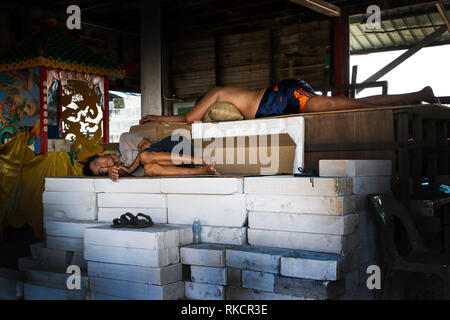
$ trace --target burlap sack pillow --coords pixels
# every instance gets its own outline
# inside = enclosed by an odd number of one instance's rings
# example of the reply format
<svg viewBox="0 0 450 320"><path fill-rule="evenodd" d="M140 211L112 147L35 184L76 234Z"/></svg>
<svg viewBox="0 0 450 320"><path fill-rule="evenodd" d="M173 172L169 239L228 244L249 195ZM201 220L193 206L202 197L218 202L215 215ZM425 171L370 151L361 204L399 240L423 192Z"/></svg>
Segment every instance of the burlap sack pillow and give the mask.
<svg viewBox="0 0 450 320"><path fill-rule="evenodd" d="M224 121L230 121L243 120L244 116L240 112L233 104L225 102L219 102L212 105L205 114L203 118L203 122Z"/></svg>

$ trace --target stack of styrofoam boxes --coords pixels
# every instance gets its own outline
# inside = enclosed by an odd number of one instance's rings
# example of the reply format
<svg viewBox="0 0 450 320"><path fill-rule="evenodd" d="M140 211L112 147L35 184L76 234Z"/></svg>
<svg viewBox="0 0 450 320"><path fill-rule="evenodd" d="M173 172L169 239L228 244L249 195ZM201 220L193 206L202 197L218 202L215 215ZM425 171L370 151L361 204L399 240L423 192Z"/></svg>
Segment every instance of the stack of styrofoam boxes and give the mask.
<svg viewBox="0 0 450 320"><path fill-rule="evenodd" d="M248 230L248 241L250 245L300 250L312 253L330 254L325 259L328 268L339 265L339 269L330 274L324 273L322 278L317 277L316 270L302 270L301 262L297 263L296 267L288 267L288 257L282 259L286 262L281 264L280 272L284 282L299 281L292 278L298 278L316 280L322 286L326 286L329 281L337 281L344 278L347 291L357 286L358 280L359 254L357 246L358 242L357 228L359 219L355 209L356 200L352 193L352 178L333 178L278 176L270 177L247 177L244 181L244 187L247 197L247 207L249 211ZM342 283L332 285L342 289ZM338 290L331 291L336 294ZM333 298L331 295L325 298Z"/></svg>
<svg viewBox="0 0 450 320"><path fill-rule="evenodd" d="M391 189L391 183L392 165L391 160L319 160L319 173L321 177L347 177L353 179L353 193L356 200L356 206L359 217L358 238L358 247L360 254L359 280L358 287L342 296L342 299L362 298L373 299L375 295L376 291L367 289L367 279L373 273L367 274L367 268L371 265L376 265L381 267L381 244L378 234L378 229L375 214L370 207L368 195L373 194L392 194Z"/></svg>
<svg viewBox="0 0 450 320"><path fill-rule="evenodd" d="M179 247L190 243L191 239L182 238L187 234L186 229L178 226L172 226L165 224L154 224L151 228L137 229L122 228L116 229L106 226L89 228L85 230L85 258L88 262L88 270L92 299L96 300L113 299L162 300L184 299L184 283L182 279L182 266L179 262Z"/></svg>
<svg viewBox="0 0 450 320"><path fill-rule="evenodd" d="M110 223L115 219L128 212L134 215L141 213L149 215L154 223L158 223L167 224L167 195L161 193L161 182L159 178L151 178L147 177L139 178L132 178L130 177L122 178L115 182L106 177L95 179L95 190L98 196L98 220Z"/></svg>
<svg viewBox="0 0 450 320"><path fill-rule="evenodd" d="M247 230L246 225L247 213L243 191L243 178L227 177L191 177L189 178L165 178L161 180L162 192L168 193L168 220L170 224L192 226L194 218L199 218L201 226L201 239L202 243L221 245L247 245ZM185 278L185 294L187 299L210 299L223 298L224 275L225 269L221 268L217 269L210 265L191 266L192 277ZM222 277L216 284L215 280L203 280L199 275L205 272L204 277ZM189 236L192 237L192 229L188 227ZM186 265L190 263L181 262Z"/></svg>
<svg viewBox="0 0 450 320"><path fill-rule="evenodd" d="M332 281L341 278L346 265L355 263L339 255L309 252L305 251L247 245L236 246L212 244L200 244L198 245L189 245L181 248L181 260L184 265L190 265L190 281L186 281L185 294L188 299L203 300L282 300L329 299L343 293L345 284L344 280ZM320 281L325 278L331 281Z"/></svg>
<svg viewBox="0 0 450 320"><path fill-rule="evenodd" d="M171 226L167 225L167 195L161 192L161 178L122 178L115 183L107 178L100 178L95 180L95 187L98 197L98 219L109 224L104 227L85 229L85 258L88 262L88 271L93 299L178 299L184 297L184 285L182 281L182 268L179 262L179 246L191 243L190 227ZM135 215L142 213L150 216L154 224L151 228L139 229L116 229L109 226L114 218L118 218L127 211Z"/></svg>
<svg viewBox="0 0 450 320"><path fill-rule="evenodd" d="M25 271L24 299L89 299L89 291L86 273L87 265L83 257L83 237L85 228L105 224L97 221L97 198L94 188L94 179L77 177L65 178L46 178L45 190L43 194L44 216L44 228L46 236L46 243L32 244L31 249L32 257L23 259L19 263L21 270ZM79 266L81 273L81 288L70 290L67 285L67 281L71 273L67 273L67 267L71 265Z"/></svg>
<svg viewBox="0 0 450 320"><path fill-rule="evenodd" d="M247 244L247 230L246 226L247 216L247 212L245 202L245 196L243 192L243 178L227 177L188 177L184 178L165 178L161 179L161 188L162 192L167 194L168 206L168 224L192 226L194 218L199 218L201 226L201 242L207 243L237 245L242 245ZM192 236L192 229L187 229L191 238Z"/></svg>

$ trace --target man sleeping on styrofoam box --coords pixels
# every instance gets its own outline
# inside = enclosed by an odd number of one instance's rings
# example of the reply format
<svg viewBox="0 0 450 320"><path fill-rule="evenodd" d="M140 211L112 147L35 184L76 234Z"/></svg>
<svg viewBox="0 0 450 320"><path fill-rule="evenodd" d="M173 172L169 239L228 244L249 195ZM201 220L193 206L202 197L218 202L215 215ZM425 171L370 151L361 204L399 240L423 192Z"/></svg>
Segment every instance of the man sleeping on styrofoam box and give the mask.
<svg viewBox="0 0 450 320"><path fill-rule="evenodd" d="M181 176L204 175L219 175L213 155L217 152L216 146L210 146L209 153L204 151L205 145L201 146L200 156L196 156L190 137L190 125L171 123L150 123L145 125L135 126L130 129L131 133L123 133L120 138L118 151L109 154L101 153L92 156L86 160L83 172L85 176L109 176L114 182L123 176L132 176L136 177L149 176ZM237 108L229 103L214 103L203 117L203 122L243 120L244 118ZM283 158L282 166L276 166L272 173L291 173L295 145L292 141L291 145L277 146L277 158ZM227 174L258 174L264 170L259 162L255 164L234 165L230 166L221 165L221 170ZM238 142L232 147L232 152L241 153L250 152L239 149ZM265 150L268 159L275 156L275 152ZM222 156L228 152L225 146L221 151ZM257 153L262 154L258 148ZM269 164L269 168L274 167ZM221 143L219 148L223 147Z"/></svg>

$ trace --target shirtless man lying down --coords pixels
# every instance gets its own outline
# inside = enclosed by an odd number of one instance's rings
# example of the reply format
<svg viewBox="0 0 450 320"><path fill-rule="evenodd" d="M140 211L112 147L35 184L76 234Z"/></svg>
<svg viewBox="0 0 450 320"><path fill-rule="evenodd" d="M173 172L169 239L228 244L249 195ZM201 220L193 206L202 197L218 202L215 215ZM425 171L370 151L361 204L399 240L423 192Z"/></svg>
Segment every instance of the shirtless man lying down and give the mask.
<svg viewBox="0 0 450 320"><path fill-rule="evenodd" d="M184 115L172 116L166 116L146 115L141 119L140 124L151 121L165 121L184 122L191 123L198 120L201 120L211 105L218 102L227 102L233 104L241 113L245 119L250 119L291 114L358 109L366 107L371 107L397 105L419 104L423 101L436 104L438 100L434 95L433 91L430 87L426 87L420 91L406 94L394 95L381 95L355 99L337 96L331 97L317 95L308 83L299 79L288 79L279 82L267 88L254 90L232 87L217 87L208 92L205 96L201 98L195 106Z"/></svg>

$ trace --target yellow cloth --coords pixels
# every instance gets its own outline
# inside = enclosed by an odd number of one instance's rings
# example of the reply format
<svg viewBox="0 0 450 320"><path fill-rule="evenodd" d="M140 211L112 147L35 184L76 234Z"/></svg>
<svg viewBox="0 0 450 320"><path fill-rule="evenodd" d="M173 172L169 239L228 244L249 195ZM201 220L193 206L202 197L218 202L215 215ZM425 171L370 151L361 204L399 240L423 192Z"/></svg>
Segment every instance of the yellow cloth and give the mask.
<svg viewBox="0 0 450 320"><path fill-rule="evenodd" d="M230 121L243 120L244 116L240 112L233 104L225 102L219 102L210 106L210 107L205 114L202 120L203 122L224 121Z"/></svg>
<svg viewBox="0 0 450 320"><path fill-rule="evenodd" d="M77 176L82 175L82 166L77 163L73 166L67 153L63 152L49 152L43 155L35 156L34 152L27 147L28 133L21 133L7 143L0 146L0 239L2 238L6 223L18 229L27 223L34 231L37 237L44 240L43 223L43 212L42 195L45 185L45 177L64 176Z"/></svg>

